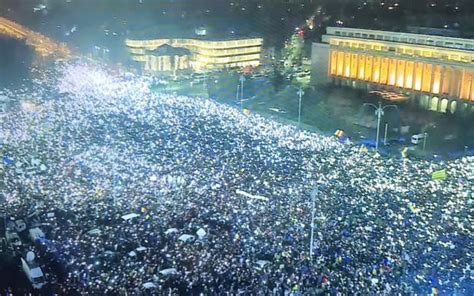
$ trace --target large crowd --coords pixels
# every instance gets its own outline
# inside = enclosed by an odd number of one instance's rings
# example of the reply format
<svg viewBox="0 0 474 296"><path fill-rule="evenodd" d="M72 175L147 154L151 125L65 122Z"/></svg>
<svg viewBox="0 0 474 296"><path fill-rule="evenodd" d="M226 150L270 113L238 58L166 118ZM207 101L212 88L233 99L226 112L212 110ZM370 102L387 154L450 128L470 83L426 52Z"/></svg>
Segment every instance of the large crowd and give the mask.
<svg viewBox="0 0 474 296"><path fill-rule="evenodd" d="M124 73L113 73L96 65L75 62L61 65L37 81L31 99L0 118L3 161L0 172L2 179L1 193L5 210L13 219L25 208L33 207L38 212L44 237L32 245L55 292L64 295L130 295L153 294L207 295L313 295L322 293L371 295L422 294L445 294L472 295L474 287L472 280L473 246L472 211L474 158L466 157L450 161L414 161L360 152L357 146L340 143L333 138L297 129L208 99L150 92L152 78ZM313 257L309 252L313 204L315 210ZM446 169L446 180L432 180L431 172ZM313 203L312 192L317 188Z"/></svg>

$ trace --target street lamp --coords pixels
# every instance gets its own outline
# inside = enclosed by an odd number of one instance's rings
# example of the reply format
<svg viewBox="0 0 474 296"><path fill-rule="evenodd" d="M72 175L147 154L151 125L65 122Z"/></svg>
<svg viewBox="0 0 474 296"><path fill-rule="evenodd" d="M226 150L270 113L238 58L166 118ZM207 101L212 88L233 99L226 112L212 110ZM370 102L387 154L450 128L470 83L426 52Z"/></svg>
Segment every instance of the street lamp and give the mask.
<svg viewBox="0 0 474 296"><path fill-rule="evenodd" d="M424 132L423 145L423 152L425 152L426 142L428 135L428 133L426 132Z"/></svg>
<svg viewBox="0 0 474 296"><path fill-rule="evenodd" d="M312 205L311 224L310 246L310 259L311 261L313 257L314 237L314 230L315 208L315 204L316 194L317 196L319 192L319 188L317 186L315 187L314 187L311 193Z"/></svg>
<svg viewBox="0 0 474 296"><path fill-rule="evenodd" d="M302 129L301 128L301 117L302 99L303 94L304 96L304 92L302 88L303 87L298 87L297 94L299 99L298 110L298 128ZM292 85L293 88L297 88L296 87Z"/></svg>
<svg viewBox="0 0 474 296"><path fill-rule="evenodd" d="M368 103L364 103L363 106L369 106L374 108L375 110L375 114L377 117L377 122L376 147L376 151L378 151L379 138L379 134L380 128L381 118L384 114L384 110L389 108L393 108L397 109L399 108L395 105L388 105L382 106L382 104L379 100L378 106L374 104Z"/></svg>
<svg viewBox="0 0 474 296"><path fill-rule="evenodd" d="M239 77L240 89L240 106L242 110L243 108L243 96L244 84L245 80L246 80L244 75L242 75ZM237 87L237 93L236 98L238 99L239 88L239 84Z"/></svg>
<svg viewBox="0 0 474 296"><path fill-rule="evenodd" d="M298 90L297 95L298 93L299 99L299 103L298 120L298 126L301 130L301 109L302 101L302 97L304 94L304 92L301 87Z"/></svg>

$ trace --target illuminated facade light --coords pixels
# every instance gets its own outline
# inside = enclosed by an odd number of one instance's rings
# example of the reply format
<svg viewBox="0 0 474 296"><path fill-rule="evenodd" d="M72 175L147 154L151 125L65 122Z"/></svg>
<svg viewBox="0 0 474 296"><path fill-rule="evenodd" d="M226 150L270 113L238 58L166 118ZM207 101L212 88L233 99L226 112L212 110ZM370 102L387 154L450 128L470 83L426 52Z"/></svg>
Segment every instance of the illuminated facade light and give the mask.
<svg viewBox="0 0 474 296"><path fill-rule="evenodd" d="M425 93L429 95L474 102L474 40L426 35L333 27L328 27L326 35L322 38L327 47L328 55L328 79L337 79L366 82L375 86L401 89Z"/></svg>
<svg viewBox="0 0 474 296"><path fill-rule="evenodd" d="M189 51L189 55L181 60L182 65L188 63L189 67L181 66L198 72L209 70L213 70L225 68L244 67L250 66L255 67L260 65L263 39L259 38L253 38L251 39L240 39L220 41L209 41L197 39L176 39L126 40L126 45L132 59L141 63L144 69L151 72L160 71L165 71L160 65L161 61L156 64L150 52L160 47L165 45L176 48L183 48ZM170 65L177 65L176 62L169 61ZM164 66L166 70L170 67Z"/></svg>
<svg viewBox="0 0 474 296"><path fill-rule="evenodd" d="M59 59L67 58L71 56L71 53L68 47L63 44L58 43L47 37L39 33L33 31L17 23L2 17L0 17L0 32L6 35L14 38L24 40L27 45L33 48L38 55L42 57L47 57Z"/></svg>

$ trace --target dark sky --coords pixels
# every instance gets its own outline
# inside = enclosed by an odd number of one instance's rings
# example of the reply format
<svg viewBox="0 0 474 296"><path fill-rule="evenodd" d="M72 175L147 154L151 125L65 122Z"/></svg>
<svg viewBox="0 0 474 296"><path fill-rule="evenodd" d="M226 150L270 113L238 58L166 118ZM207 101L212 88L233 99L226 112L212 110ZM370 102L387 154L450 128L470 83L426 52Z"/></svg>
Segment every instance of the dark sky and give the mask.
<svg viewBox="0 0 474 296"><path fill-rule="evenodd" d="M0 15L5 16L52 37L88 52L96 45L114 47L120 47L125 37L149 37L188 36L193 34L195 26L208 26L208 30L219 36L231 37L231 32L236 36L246 37L254 35L264 37L267 44L281 46L288 36L310 16L320 12L317 19L321 26L334 25L337 20L342 20L345 26L392 30L402 30L407 25L457 28L469 36L474 35L474 0L384 0L385 5L381 7L380 0L201 0L39 0L0 0ZM34 12L33 9L42 3L46 5L46 9ZM387 9L395 3L400 3L394 10ZM431 7L430 3L435 3L436 7Z"/></svg>

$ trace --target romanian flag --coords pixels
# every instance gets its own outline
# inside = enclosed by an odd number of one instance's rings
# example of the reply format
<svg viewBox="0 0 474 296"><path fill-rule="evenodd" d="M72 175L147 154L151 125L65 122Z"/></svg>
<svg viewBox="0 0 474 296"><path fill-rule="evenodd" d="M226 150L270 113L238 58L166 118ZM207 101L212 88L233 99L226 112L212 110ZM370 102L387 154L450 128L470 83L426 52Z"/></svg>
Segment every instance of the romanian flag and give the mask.
<svg viewBox="0 0 474 296"><path fill-rule="evenodd" d="M432 179L435 180L442 180L446 178L447 177L446 172L446 171L444 168L443 170L439 170L432 173Z"/></svg>

